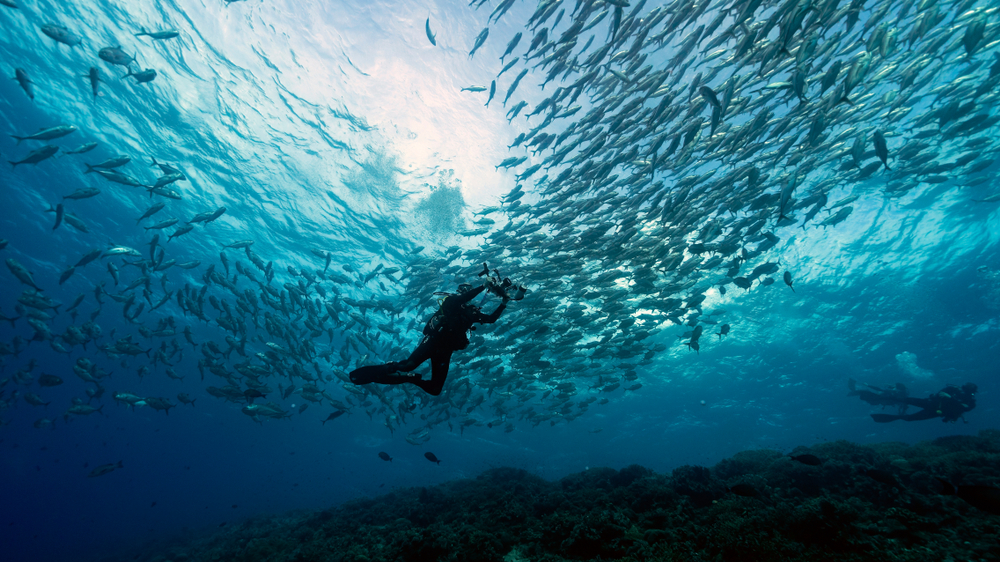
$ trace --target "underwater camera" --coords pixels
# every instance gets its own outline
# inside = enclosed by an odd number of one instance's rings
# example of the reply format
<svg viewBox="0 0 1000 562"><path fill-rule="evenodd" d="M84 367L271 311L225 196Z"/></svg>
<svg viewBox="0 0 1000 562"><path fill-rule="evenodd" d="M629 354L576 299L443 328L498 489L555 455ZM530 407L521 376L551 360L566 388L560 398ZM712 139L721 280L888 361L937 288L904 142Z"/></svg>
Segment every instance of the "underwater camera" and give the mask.
<svg viewBox="0 0 1000 562"><path fill-rule="evenodd" d="M492 269L492 276L490 273L490 269L487 263L483 263L483 270L477 275L478 277L487 276L488 281L487 286L487 290L495 295L516 301L522 300L526 294L530 291L522 285L515 286L513 282L508 278L502 277L497 269Z"/></svg>

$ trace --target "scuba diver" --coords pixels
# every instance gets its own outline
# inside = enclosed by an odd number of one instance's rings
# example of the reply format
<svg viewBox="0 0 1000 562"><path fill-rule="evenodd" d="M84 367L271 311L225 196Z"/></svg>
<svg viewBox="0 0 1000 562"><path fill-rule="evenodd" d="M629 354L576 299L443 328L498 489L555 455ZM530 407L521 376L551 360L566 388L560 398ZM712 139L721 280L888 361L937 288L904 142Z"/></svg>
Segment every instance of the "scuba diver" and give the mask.
<svg viewBox="0 0 1000 562"><path fill-rule="evenodd" d="M502 315L509 300L521 300L528 291L523 286L516 286L507 278L500 280L499 272L494 269L495 277L489 277L489 267L484 263L484 270L478 276L487 275L487 282L477 287L464 283L458 286L458 294L450 294L443 300L439 309L425 325L421 342L406 360L379 365L364 366L352 371L349 375L351 382L358 385L374 383L395 385L405 383L413 384L435 397L441 393L447 376L453 352L468 347L469 343L467 332L475 329L474 323L492 324ZM488 316L469 302L485 290L501 297L503 302ZM431 360L431 380L423 380L421 375L403 375L398 372L410 373L428 359ZM509 294L508 289L513 287Z"/></svg>
<svg viewBox="0 0 1000 562"><path fill-rule="evenodd" d="M905 388L898 384L896 391L880 389L867 385L880 392L877 394L872 392L855 390L855 382L852 378L848 383L851 390L850 395L859 395L861 399L874 405L897 405L901 408L899 415L879 414L871 414L873 420L878 423L886 423L898 420L917 421L941 417L943 422L954 422L961 418L964 422L964 414L976 407L975 394L979 388L973 383L967 383L961 387L950 385L925 399L911 398L905 394ZM922 409L917 412L906 415L906 406L915 406ZM902 396L897 392L901 386L904 392Z"/></svg>

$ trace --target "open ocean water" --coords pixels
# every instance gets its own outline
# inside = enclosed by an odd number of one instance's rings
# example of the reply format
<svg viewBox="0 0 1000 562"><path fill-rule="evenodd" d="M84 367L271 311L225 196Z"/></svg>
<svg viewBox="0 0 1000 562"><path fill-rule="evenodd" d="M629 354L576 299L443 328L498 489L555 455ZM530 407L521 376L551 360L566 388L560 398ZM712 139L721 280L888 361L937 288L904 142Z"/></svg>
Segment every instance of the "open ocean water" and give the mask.
<svg viewBox="0 0 1000 562"><path fill-rule="evenodd" d="M0 430L0 560L107 560L174 536L239 525L241 521L468 478L509 466L552 481L599 467L639 466L666 473L685 465L711 466L744 450L769 449L783 454L840 440L866 445L976 434L1000 426L1000 183L996 180L1000 86L1000 9L985 0L670 1L576 0L441 2L1 1L0 156L18 165L0 168L0 315ZM480 281L483 262L530 291L454 356L445 390L435 398L412 386L352 385L346 374L356 367L403 359L416 346L442 292ZM848 396L849 379L883 388L902 383L913 398L974 382L977 405L960 420L875 423L868 414L898 413ZM489 313L501 300L488 294L474 301ZM997 472L969 484L1000 485Z"/></svg>

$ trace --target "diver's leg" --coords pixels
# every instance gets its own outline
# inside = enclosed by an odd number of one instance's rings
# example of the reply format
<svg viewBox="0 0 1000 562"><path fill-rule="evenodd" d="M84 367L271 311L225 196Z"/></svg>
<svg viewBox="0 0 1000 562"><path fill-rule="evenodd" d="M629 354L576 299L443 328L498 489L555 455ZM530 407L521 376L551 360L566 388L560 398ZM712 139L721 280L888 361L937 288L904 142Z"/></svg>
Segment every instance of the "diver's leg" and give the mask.
<svg viewBox="0 0 1000 562"><path fill-rule="evenodd" d="M433 340L429 337L425 337L417 347L406 360L400 362L394 363L396 370L406 372L411 372L424 362L431 357L434 349Z"/></svg>
<svg viewBox="0 0 1000 562"><path fill-rule="evenodd" d="M857 390L856 394L861 400L870 404L875 405L881 404L883 396L866 390L858 391Z"/></svg>
<svg viewBox="0 0 1000 562"><path fill-rule="evenodd" d="M923 409L913 414L906 415L904 416L900 416L900 419L907 421L919 421L936 418L942 416L937 411L927 408L929 409Z"/></svg>
<svg viewBox="0 0 1000 562"><path fill-rule="evenodd" d="M349 375L351 381L358 385L371 383L388 384L400 384L406 382L414 382L414 378L419 380L419 376L407 375L396 375L398 371L409 372L414 370L431 356L433 348L430 344L429 338L425 338L405 361L397 362L392 362L382 365L374 365L361 367L352 371Z"/></svg>
<svg viewBox="0 0 1000 562"><path fill-rule="evenodd" d="M442 350L435 353L431 356L432 374L431 380L425 381L415 382L419 387L429 394L436 396L441 393L446 380L450 365L450 360L453 352L450 350L446 351Z"/></svg>
<svg viewBox="0 0 1000 562"><path fill-rule="evenodd" d="M914 406L926 409L932 408L932 404L930 399L922 398L913 398L907 397L902 400L905 404Z"/></svg>

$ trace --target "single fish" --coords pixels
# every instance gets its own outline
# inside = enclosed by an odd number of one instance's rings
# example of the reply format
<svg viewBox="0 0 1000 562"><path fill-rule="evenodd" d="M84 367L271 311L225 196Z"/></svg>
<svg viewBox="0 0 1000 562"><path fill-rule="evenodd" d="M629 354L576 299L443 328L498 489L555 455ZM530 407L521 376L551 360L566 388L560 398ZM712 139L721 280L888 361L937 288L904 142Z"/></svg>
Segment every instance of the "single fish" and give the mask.
<svg viewBox="0 0 1000 562"><path fill-rule="evenodd" d="M95 172L110 181L124 185L135 187L149 187L128 175L111 170L95 170Z"/></svg>
<svg viewBox="0 0 1000 562"><path fill-rule="evenodd" d="M489 33L489 27L483 29L477 37L474 46L470 52L468 57L472 58L477 50L483 45L488 37Z"/></svg>
<svg viewBox="0 0 1000 562"><path fill-rule="evenodd" d="M128 67L135 62L135 57L129 55L122 50L120 46L102 48L98 54L101 59L111 64Z"/></svg>
<svg viewBox="0 0 1000 562"><path fill-rule="evenodd" d="M432 33L429 22L429 17L428 17L425 24L425 30L427 37L432 45L436 47L436 36Z"/></svg>
<svg viewBox="0 0 1000 562"><path fill-rule="evenodd" d="M15 71L15 76L14 78L19 84L31 100L34 100L33 83L28 77L26 71L18 67Z"/></svg>
<svg viewBox="0 0 1000 562"><path fill-rule="evenodd" d="M505 57L512 53L517 46L519 42L522 37L522 32L518 32L509 42L503 55L500 58L502 64Z"/></svg>
<svg viewBox="0 0 1000 562"><path fill-rule="evenodd" d="M783 279L786 285L794 292L792 277L790 271L786 271L783 275Z"/></svg>
<svg viewBox="0 0 1000 562"><path fill-rule="evenodd" d="M165 163L159 162L153 157L151 166L160 168L162 173L166 175L173 174L179 174L183 176L183 173L177 168ZM181 178L185 180L188 178L184 177L185 178Z"/></svg>
<svg viewBox="0 0 1000 562"><path fill-rule="evenodd" d="M331 421L343 415L346 412L343 410L336 410L327 417L322 423L324 426L327 421Z"/></svg>
<svg viewBox="0 0 1000 562"><path fill-rule="evenodd" d="M26 136L10 135L14 138L17 139L18 143L25 140L31 140L48 141L68 135L76 131L77 127L70 125L61 125L46 129L42 129L31 135Z"/></svg>
<svg viewBox="0 0 1000 562"><path fill-rule="evenodd" d="M162 176L158 178L154 185L149 188L152 189L161 188L175 182L180 181L186 179L183 174L177 173L171 173Z"/></svg>
<svg viewBox="0 0 1000 562"><path fill-rule="evenodd" d="M155 214L161 210L165 207L165 203L158 202L146 210L142 216L137 219L137 225L143 220Z"/></svg>
<svg viewBox="0 0 1000 562"><path fill-rule="evenodd" d="M176 200L180 200L182 199L181 195L177 192L173 190L163 187L158 188L151 188L149 191L151 196L155 194L172 199Z"/></svg>
<svg viewBox="0 0 1000 562"><path fill-rule="evenodd" d="M65 212L63 204L61 202L55 206L55 210L56 218L55 224L52 229L53 230L57 229L62 223Z"/></svg>
<svg viewBox="0 0 1000 562"><path fill-rule="evenodd" d="M704 99L715 108L722 109L721 104L719 100L715 91L707 85L704 85L699 88L699 92Z"/></svg>
<svg viewBox="0 0 1000 562"><path fill-rule="evenodd" d="M487 101L484 107L488 107L490 102L492 101L496 92L496 82L494 79L491 83L490 87L489 96Z"/></svg>
<svg viewBox="0 0 1000 562"><path fill-rule="evenodd" d="M200 223L207 224L219 218L227 211L226 207L220 207L214 211L208 212L200 213L188 221L188 223Z"/></svg>
<svg viewBox="0 0 1000 562"><path fill-rule="evenodd" d="M60 275L59 284L60 286L71 277L75 272L76 266L71 266Z"/></svg>
<svg viewBox="0 0 1000 562"><path fill-rule="evenodd" d="M115 246L107 250L106 250L102 257L123 256L142 257L142 255L139 251L129 247L121 246Z"/></svg>
<svg viewBox="0 0 1000 562"><path fill-rule="evenodd" d="M126 155L120 155L108 159L100 163L92 165L88 164L84 164L87 168L84 174L99 171L98 168L108 170L120 167L130 162L131 158Z"/></svg>
<svg viewBox="0 0 1000 562"><path fill-rule="evenodd" d="M99 249L93 249L82 257L75 265L74 267L82 267L92 262L101 257L103 251Z"/></svg>
<svg viewBox="0 0 1000 562"><path fill-rule="evenodd" d="M97 147L99 143L95 142L90 142L82 145L74 149L68 150L63 151L62 155L73 154L79 154L91 151Z"/></svg>
<svg viewBox="0 0 1000 562"><path fill-rule="evenodd" d="M90 67L88 74L83 76L89 80L94 98L96 99L99 95L99 84L102 80L100 78L99 72L97 67Z"/></svg>
<svg viewBox="0 0 1000 562"><path fill-rule="evenodd" d="M15 169L17 165L24 164L32 164L34 165L55 155L58 151L59 147L51 145L46 145L29 153L23 160L17 161L8 161Z"/></svg>
<svg viewBox="0 0 1000 562"><path fill-rule="evenodd" d="M151 32L142 27L141 26L139 34L138 32L133 35L137 37L144 36L148 36L155 40L165 40L175 38L179 36L179 32L172 29L156 31Z"/></svg>
<svg viewBox="0 0 1000 562"><path fill-rule="evenodd" d="M71 47L78 45L82 43L82 39L80 38L63 26L52 24L48 24L41 27L41 30L44 34L58 42L65 44Z"/></svg>
<svg viewBox="0 0 1000 562"><path fill-rule="evenodd" d="M113 463L99 466L92 470L88 475L88 477L98 477L109 473L117 469L123 468L123 464L121 460L116 463Z"/></svg>
<svg viewBox="0 0 1000 562"><path fill-rule="evenodd" d="M48 374L43 374L39 376L38 382L40 386L46 387L50 387L57 386L63 384L63 380L59 377L54 375Z"/></svg>
<svg viewBox="0 0 1000 562"><path fill-rule="evenodd" d="M172 226L178 222L178 218L172 218L160 222L155 224L151 226L145 227L144 226L145 230L160 230Z"/></svg>
<svg viewBox="0 0 1000 562"><path fill-rule="evenodd" d="M180 227L169 236L168 235L167 243L173 239L181 236L190 232L194 229L193 225L188 224Z"/></svg>
<svg viewBox="0 0 1000 562"><path fill-rule="evenodd" d="M141 84L150 82L156 78L157 74L154 69L147 69L137 72L132 72L130 69L127 73L122 79L132 76L136 79L136 82Z"/></svg>
<svg viewBox="0 0 1000 562"><path fill-rule="evenodd" d="M876 130L873 135L873 139L876 155L882 162L886 170L891 170L887 164L888 154L887 143L882 133L878 130Z"/></svg>

